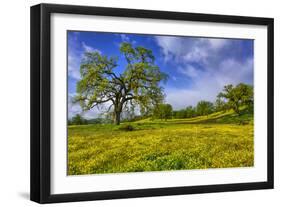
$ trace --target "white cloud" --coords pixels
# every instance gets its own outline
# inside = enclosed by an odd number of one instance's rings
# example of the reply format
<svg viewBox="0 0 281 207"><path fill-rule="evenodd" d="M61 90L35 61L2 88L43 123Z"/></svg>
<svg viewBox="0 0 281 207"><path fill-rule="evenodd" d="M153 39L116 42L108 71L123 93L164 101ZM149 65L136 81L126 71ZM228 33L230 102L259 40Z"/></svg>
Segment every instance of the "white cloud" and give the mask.
<svg viewBox="0 0 281 207"><path fill-rule="evenodd" d="M196 69L196 68L191 65L187 65L186 67L182 67L180 66L178 67L178 71L186 76L191 78L195 78L198 77L198 76L200 72L200 71Z"/></svg>
<svg viewBox="0 0 281 207"><path fill-rule="evenodd" d="M170 89L167 91L165 91L167 95L166 98L166 102L172 105L174 110L177 110L182 109L190 105L195 106L198 101L202 99L202 97L200 93L197 92L199 91L184 89L178 89L174 88L176 89Z"/></svg>
<svg viewBox="0 0 281 207"><path fill-rule="evenodd" d="M84 56L84 52L97 52L101 54L101 51L93 47L86 44L85 42L79 43L76 36L74 36L74 38L69 40L68 57L68 75L74 79L76 80L80 80L81 79L80 72L80 68L81 60L82 60ZM81 46L82 46L82 50L78 47Z"/></svg>
<svg viewBox="0 0 281 207"><path fill-rule="evenodd" d="M124 34L118 34L116 35L120 36L122 42L127 42L133 44L131 45L135 45L137 42L136 41L131 39L128 35ZM119 47L121 43L117 43L115 44Z"/></svg>
<svg viewBox="0 0 281 207"><path fill-rule="evenodd" d="M170 88L165 91L166 95L166 102L171 104L175 109L181 109L191 105L195 106L198 101L203 100L214 102L218 93L222 90L225 85L230 84L236 85L241 82L251 84L250 80L252 79L253 75L253 60L250 58L243 64L233 59L228 59L223 61L216 70L212 70L199 73L197 69L197 74L192 76L193 84L191 88L186 89ZM188 76L190 77L193 72L187 72L188 71L192 71L194 68L190 70L190 66L186 71Z"/></svg>
<svg viewBox="0 0 281 207"><path fill-rule="evenodd" d="M217 82L217 77L218 76L205 73L204 73L199 76L195 77L193 82L194 82L193 86L190 88L182 89L174 88L170 88L165 91L166 95L166 102L171 104L172 105L174 109L179 110L177 109L182 109L190 105L195 106L199 101L204 100L211 101L211 102L215 101L216 97L216 96L223 87L224 86L220 84L222 83Z"/></svg>
<svg viewBox="0 0 281 207"><path fill-rule="evenodd" d="M219 49L225 46L226 44L227 46L228 41L227 43L227 39L219 39L211 38L213 39L208 39L208 41L210 45L211 48L215 49Z"/></svg>
<svg viewBox="0 0 281 207"><path fill-rule="evenodd" d="M163 55L164 55L164 61L166 62L170 60L176 55L180 55L181 49L181 47L180 38L175 37L171 36L156 36L155 39L158 45L161 47Z"/></svg>
<svg viewBox="0 0 281 207"><path fill-rule="evenodd" d="M218 81L224 84L228 83L237 84L241 82L251 84L253 77L253 59L249 58L244 62L243 63L230 58L223 61L219 64L218 70L216 73L218 77L219 75Z"/></svg>
<svg viewBox="0 0 281 207"><path fill-rule="evenodd" d="M206 62L206 60L208 56L208 51L204 49L201 49L200 46L195 46L191 49L192 50L188 52L183 56L183 60L191 62Z"/></svg>
<svg viewBox="0 0 281 207"><path fill-rule="evenodd" d="M207 62L207 58L214 56L214 53L216 53L224 47L230 43L226 39L203 38L199 38L191 37L187 38L171 36L156 36L155 39L157 43L160 47L164 56L164 60L167 61L171 60L179 62L187 61L192 62Z"/></svg>
<svg viewBox="0 0 281 207"><path fill-rule="evenodd" d="M75 97L76 93L69 93L68 96L68 118L70 119L77 114L79 114L83 116L84 118L89 119L96 118L100 117L102 113L106 112L106 111L109 107L111 104L110 102L104 103L105 104L99 106L99 108L95 107L90 110L86 111L82 111L82 108L81 108L79 103L73 103L73 98Z"/></svg>
<svg viewBox="0 0 281 207"><path fill-rule="evenodd" d="M82 42L82 47L85 53L86 52L97 52L101 54L101 51L95 48L93 48L93 47L88 45L84 42Z"/></svg>
<svg viewBox="0 0 281 207"><path fill-rule="evenodd" d="M126 35L124 34L120 34L121 40L125 42L130 42L130 38Z"/></svg>
<svg viewBox="0 0 281 207"><path fill-rule="evenodd" d="M87 119L98 118L100 113L102 113L96 108L92 109L88 111L82 111L81 107L80 107L79 103L68 103L68 118L70 119L77 114L79 114L83 116L83 117Z"/></svg>
<svg viewBox="0 0 281 207"><path fill-rule="evenodd" d="M79 57L74 54L72 53L74 52L69 51L68 56L68 75L76 80L79 80L81 78L80 75L80 70L79 72L80 65L80 61L81 61Z"/></svg>

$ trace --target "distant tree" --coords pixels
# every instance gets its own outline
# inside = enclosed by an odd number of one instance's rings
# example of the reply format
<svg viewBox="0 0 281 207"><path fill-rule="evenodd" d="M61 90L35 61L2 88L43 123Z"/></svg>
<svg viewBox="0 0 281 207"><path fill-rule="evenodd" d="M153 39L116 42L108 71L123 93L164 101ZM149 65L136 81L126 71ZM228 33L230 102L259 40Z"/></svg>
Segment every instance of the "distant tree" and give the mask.
<svg viewBox="0 0 281 207"><path fill-rule="evenodd" d="M99 124L106 123L107 119L103 118L95 118L87 120L87 123L90 124Z"/></svg>
<svg viewBox="0 0 281 207"><path fill-rule="evenodd" d="M72 120L70 119L68 119L67 122L68 125L72 125Z"/></svg>
<svg viewBox="0 0 281 207"><path fill-rule="evenodd" d="M218 97L215 102L214 105L214 110L217 112L222 111L226 111L228 109L228 105L227 104L223 99L224 98Z"/></svg>
<svg viewBox="0 0 281 207"><path fill-rule="evenodd" d="M172 118L177 118L177 115L178 111L174 110L172 113Z"/></svg>
<svg viewBox="0 0 281 207"><path fill-rule="evenodd" d="M186 110L184 109L176 111L173 112L173 117L178 119L182 119L187 117L186 114Z"/></svg>
<svg viewBox="0 0 281 207"><path fill-rule="evenodd" d="M164 109L164 119L171 119L172 117L172 113L173 109L171 105L169 104L165 104L163 111Z"/></svg>
<svg viewBox="0 0 281 207"><path fill-rule="evenodd" d="M87 124L87 120L83 118L80 114L77 114L72 118L71 123L71 124L76 125L80 125Z"/></svg>
<svg viewBox="0 0 281 207"><path fill-rule="evenodd" d="M170 119L172 118L172 114L173 110L171 105L169 104L160 104L156 106L154 110L154 117L161 119L166 119L164 120Z"/></svg>
<svg viewBox="0 0 281 207"><path fill-rule="evenodd" d="M197 116L198 115L207 115L213 112L214 106L213 108L213 103L206 101L202 100L204 101L199 101L196 107Z"/></svg>
<svg viewBox="0 0 281 207"><path fill-rule="evenodd" d="M253 96L253 88L251 85L243 84L245 83L241 83L236 86L233 86L232 84L224 86L223 92L219 93L218 97L221 98L225 98L227 101L228 106L231 108L239 115L241 114L241 106L245 106L252 109L254 101Z"/></svg>
<svg viewBox="0 0 281 207"><path fill-rule="evenodd" d="M185 109L186 113L186 118L190 118L196 116L196 110L191 106L189 106Z"/></svg>
<svg viewBox="0 0 281 207"><path fill-rule="evenodd" d="M112 57L110 58L97 52L86 52L80 67L81 80L78 81L76 90L78 95L75 97L75 101L79 102L81 107L84 111L89 110L95 107L102 107L104 103L108 102L112 104L108 107L108 113L112 109L114 121L116 125L120 125L121 114L124 108L128 105L138 105L143 113L144 112L162 102L164 97L163 90L159 83L161 81L166 79L167 75L161 72L158 66L154 62L154 57L152 51L143 47L134 47L129 43L123 42L120 47L120 51L124 56L127 63L126 67L123 73L119 74L115 69L118 67L117 59Z"/></svg>

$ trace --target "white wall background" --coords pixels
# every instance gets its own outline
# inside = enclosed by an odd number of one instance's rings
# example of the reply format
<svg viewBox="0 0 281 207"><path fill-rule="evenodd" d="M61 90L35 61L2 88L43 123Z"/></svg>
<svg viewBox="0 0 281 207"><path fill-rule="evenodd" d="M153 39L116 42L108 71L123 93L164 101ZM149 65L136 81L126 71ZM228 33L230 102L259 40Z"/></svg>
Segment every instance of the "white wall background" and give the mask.
<svg viewBox="0 0 281 207"><path fill-rule="evenodd" d="M281 88L281 72L277 69L281 67L281 60L276 57L281 57L281 24L280 1L276 0L253 1L237 0L228 1L222 0L198 0L190 1L184 0L160 1L144 0L91 0L71 0L67 1L59 0L40 1L36 0L26 1L9 0L11 1L1 1L0 23L1 21L0 44L0 98L1 96L0 106L0 206L36 206L39 204L29 201L29 127L29 99L30 95L29 90L29 16L29 6L43 2L48 3L75 4L98 6L105 6L144 9L165 10L189 12L226 14L235 15L256 16L271 17L275 18L275 136L275 190L266 190L220 193L175 196L101 201L55 204L51 206L120 206L124 207L129 206L205 206L264 206L268 205L273 206L277 206L281 201L281 153L280 145L281 128L279 125L281 118L281 113L280 109L281 103L281 97L279 92Z"/></svg>

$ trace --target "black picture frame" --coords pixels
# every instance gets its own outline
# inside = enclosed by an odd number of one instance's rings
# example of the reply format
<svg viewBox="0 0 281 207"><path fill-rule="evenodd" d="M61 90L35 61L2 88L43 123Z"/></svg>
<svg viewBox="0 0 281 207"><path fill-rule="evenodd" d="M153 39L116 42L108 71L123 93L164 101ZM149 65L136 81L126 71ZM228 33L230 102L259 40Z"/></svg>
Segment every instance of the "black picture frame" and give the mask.
<svg viewBox="0 0 281 207"><path fill-rule="evenodd" d="M274 55L274 20L269 18L221 15L188 13L161 11L143 10L112 8L48 4L40 4L31 7L31 34L30 38L31 46L31 127L31 147L30 158L31 162L30 177L30 200L40 203L46 203L114 199L153 196L160 196L186 194L204 193L247 190L264 189L272 189L274 186L274 157L273 136L274 128L273 124L274 120L274 87L273 79ZM267 26L267 41L268 45L267 50L267 72L268 76L267 89L268 96L267 101L268 106L267 111L267 130L267 181L263 182L255 182L231 184L205 185L201 186L172 187L147 189L125 190L97 192L92 192L65 194L51 194L50 172L51 168L50 153L51 148L50 137L51 124L50 103L51 98L50 81L51 77L50 70L50 33L51 29L50 24L50 15L53 13L61 13L91 15L122 17L147 18L155 19L176 20L200 22L242 24Z"/></svg>

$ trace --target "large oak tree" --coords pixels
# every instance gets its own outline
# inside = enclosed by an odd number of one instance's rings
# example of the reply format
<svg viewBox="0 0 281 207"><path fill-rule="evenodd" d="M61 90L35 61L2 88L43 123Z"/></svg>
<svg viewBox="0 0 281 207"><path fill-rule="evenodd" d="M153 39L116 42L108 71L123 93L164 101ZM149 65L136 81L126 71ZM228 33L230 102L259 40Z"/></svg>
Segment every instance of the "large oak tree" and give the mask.
<svg viewBox="0 0 281 207"><path fill-rule="evenodd" d="M160 85L160 81L165 80L167 75L160 71L159 67L154 62L155 59L151 50L143 47L134 47L129 43L124 42L120 46L120 51L125 58L127 65L122 71L122 73L118 73L116 70L118 66L117 58L112 57L108 57L97 52L85 52L80 68L81 80L77 82L77 94L75 100L80 102L80 105L84 111L89 110L95 107L99 107L107 103L109 103L106 111L113 113L114 123L118 125L120 124L121 114L124 109L138 105L141 111L146 111L163 101L163 89Z"/></svg>

